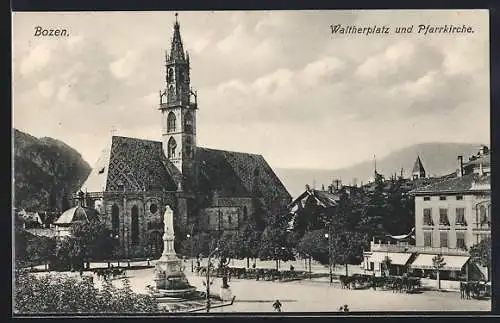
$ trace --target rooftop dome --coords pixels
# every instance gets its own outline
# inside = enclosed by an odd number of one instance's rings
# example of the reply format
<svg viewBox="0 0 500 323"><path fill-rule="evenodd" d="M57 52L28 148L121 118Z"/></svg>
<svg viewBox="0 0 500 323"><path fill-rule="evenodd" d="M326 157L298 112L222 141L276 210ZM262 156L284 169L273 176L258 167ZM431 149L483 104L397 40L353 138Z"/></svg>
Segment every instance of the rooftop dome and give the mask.
<svg viewBox="0 0 500 323"><path fill-rule="evenodd" d="M70 225L75 222L88 222L96 220L99 221L99 216L97 211L93 209L85 208L81 206L76 206L65 211L53 224L62 226L66 225Z"/></svg>

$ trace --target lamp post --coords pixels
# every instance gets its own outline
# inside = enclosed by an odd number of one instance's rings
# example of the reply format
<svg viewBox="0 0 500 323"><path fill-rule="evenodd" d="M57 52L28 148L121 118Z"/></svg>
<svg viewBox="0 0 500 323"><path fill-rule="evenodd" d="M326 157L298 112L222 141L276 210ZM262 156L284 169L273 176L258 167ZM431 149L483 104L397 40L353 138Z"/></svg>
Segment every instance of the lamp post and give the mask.
<svg viewBox="0 0 500 323"><path fill-rule="evenodd" d="M328 227L328 233L325 233L325 238L329 239L328 240L328 255L329 273L329 279L331 285L333 282L332 260L332 258L331 241L332 237L331 239L330 224Z"/></svg>
<svg viewBox="0 0 500 323"><path fill-rule="evenodd" d="M191 272L194 272L193 253L193 241L190 240L190 250L191 266ZM191 237L191 235L189 234L187 234L187 239L190 239Z"/></svg>
<svg viewBox="0 0 500 323"><path fill-rule="evenodd" d="M210 312L210 268L211 258L219 249L217 246L208 256L207 266L206 277L206 307L207 313Z"/></svg>

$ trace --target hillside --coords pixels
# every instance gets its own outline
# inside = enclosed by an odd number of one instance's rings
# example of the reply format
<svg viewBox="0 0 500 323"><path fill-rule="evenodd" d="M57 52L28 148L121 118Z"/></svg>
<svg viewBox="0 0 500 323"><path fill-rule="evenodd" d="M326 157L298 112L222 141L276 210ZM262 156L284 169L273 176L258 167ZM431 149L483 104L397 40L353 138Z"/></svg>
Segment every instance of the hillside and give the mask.
<svg viewBox="0 0 500 323"><path fill-rule="evenodd" d="M377 171L387 177L392 173L400 174L403 167L403 177L409 177L416 159L419 154L428 177L430 175L440 176L457 170L457 155L463 155L465 160L479 149L480 144L458 143L424 143L407 147L393 152L384 157L377 160ZM373 159L346 168L338 169L290 169L278 168L274 170L287 188L291 195L295 197L303 191L306 184L312 185L314 180L317 188L321 188L322 183L326 186L331 183L334 178L340 178L344 184L349 184L355 180L358 185L362 182L367 182L373 177L374 165Z"/></svg>
<svg viewBox="0 0 500 323"><path fill-rule="evenodd" d="M43 210L53 210L61 208L64 195L73 193L79 188L90 172L91 168L76 150L61 141L49 137L38 138L14 129L14 182L15 186L14 197L14 206L18 208L31 208Z"/></svg>

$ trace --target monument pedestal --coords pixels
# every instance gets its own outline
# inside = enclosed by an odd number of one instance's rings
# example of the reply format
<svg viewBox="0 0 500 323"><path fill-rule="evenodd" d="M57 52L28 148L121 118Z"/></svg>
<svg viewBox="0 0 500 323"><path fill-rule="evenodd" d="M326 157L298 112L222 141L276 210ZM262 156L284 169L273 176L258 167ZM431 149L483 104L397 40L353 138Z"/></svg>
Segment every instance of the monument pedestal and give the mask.
<svg viewBox="0 0 500 323"><path fill-rule="evenodd" d="M155 271L155 277L154 279L156 288L154 294L158 297L165 297L184 298L189 296L196 292L196 288L190 285L184 273L184 268L181 260L177 256L174 247L174 241L175 237L173 229L173 213L169 206L167 206L164 216L164 233L163 238L164 244L164 248L161 258L156 262Z"/></svg>

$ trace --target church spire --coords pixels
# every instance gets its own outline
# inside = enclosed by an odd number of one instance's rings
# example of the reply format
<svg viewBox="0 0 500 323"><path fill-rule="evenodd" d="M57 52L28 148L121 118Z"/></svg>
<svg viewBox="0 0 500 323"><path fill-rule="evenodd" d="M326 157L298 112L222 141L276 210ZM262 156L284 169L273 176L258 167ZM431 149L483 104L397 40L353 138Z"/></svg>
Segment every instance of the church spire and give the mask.
<svg viewBox="0 0 500 323"><path fill-rule="evenodd" d="M417 155L417 159L416 160L412 171L412 175L413 179L421 178L425 178L426 175L424 174L426 173L419 155Z"/></svg>
<svg viewBox="0 0 500 323"><path fill-rule="evenodd" d="M178 20L178 13L175 13L175 18L176 20L174 24L174 31L171 45L171 49L169 59L172 60L179 60L183 61L185 60L185 56L183 48L183 46L180 33L180 26Z"/></svg>

